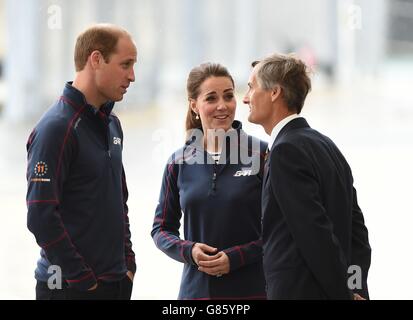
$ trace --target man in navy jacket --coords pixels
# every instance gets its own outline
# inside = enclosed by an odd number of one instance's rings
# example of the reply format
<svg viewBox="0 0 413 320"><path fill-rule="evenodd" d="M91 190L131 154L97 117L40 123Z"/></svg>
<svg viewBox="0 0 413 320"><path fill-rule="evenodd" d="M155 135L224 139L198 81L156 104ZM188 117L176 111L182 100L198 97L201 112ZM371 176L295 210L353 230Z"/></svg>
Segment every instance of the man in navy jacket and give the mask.
<svg viewBox="0 0 413 320"><path fill-rule="evenodd" d="M262 125L266 132L270 136L269 147L265 169L262 196L264 269L267 285L267 294L269 299L368 299L367 275L370 264L371 252L363 215L358 205L350 167L337 147L329 138L310 128L305 119L299 116L306 96L311 88L311 83L304 63L291 55L275 54L253 64L253 70L249 79L249 89L243 101L250 106L249 121Z"/></svg>
<svg viewBox="0 0 413 320"><path fill-rule="evenodd" d="M134 66L137 55L136 48L129 34L123 29L110 25L94 25L78 36L75 52L76 77L74 81L66 84L62 96L42 117L31 134L27 142L28 160L27 174L28 186L27 196L28 218L28 228L34 235L38 244L42 248L35 274L37 280L36 299L130 299L133 278L136 268L129 227L127 200L128 194L122 162L123 133L119 120L112 112L114 101L121 101L130 83L134 81Z"/></svg>

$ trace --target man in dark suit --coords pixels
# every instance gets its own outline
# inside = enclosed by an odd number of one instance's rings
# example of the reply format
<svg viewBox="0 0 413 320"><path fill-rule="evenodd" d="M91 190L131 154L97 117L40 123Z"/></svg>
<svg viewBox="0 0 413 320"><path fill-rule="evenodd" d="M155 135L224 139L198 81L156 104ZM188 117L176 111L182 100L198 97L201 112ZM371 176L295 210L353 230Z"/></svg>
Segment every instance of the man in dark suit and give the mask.
<svg viewBox="0 0 413 320"><path fill-rule="evenodd" d="M249 121L263 126L270 138L264 176L262 197L264 258L264 266L268 299L368 299L367 276L371 258L371 251L362 213L358 205L351 170L343 155L330 139L310 127L305 119L299 116L307 94L312 87L305 63L291 55L274 54L261 61L254 62L248 85L249 89L243 101L250 106Z"/></svg>

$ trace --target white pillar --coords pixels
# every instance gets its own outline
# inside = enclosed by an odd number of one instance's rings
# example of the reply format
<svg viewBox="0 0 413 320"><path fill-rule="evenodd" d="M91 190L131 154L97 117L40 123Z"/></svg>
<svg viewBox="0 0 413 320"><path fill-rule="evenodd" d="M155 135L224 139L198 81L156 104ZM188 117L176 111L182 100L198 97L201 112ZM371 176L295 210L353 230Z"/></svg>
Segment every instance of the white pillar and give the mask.
<svg viewBox="0 0 413 320"><path fill-rule="evenodd" d="M362 11L363 23L357 39L357 68L362 72L364 76L373 77L378 75L380 66L384 59L386 51L386 42L388 38L388 34L387 30L389 29L387 18L389 15L388 7L389 3L387 0L363 0L359 1Z"/></svg>
<svg viewBox="0 0 413 320"><path fill-rule="evenodd" d="M186 25L183 21L185 19L184 10L185 1L177 0L162 0L163 21L160 27L160 37L163 43L162 51L160 56L159 83L159 89L157 101L161 107L170 108L171 104L178 103L176 100L181 101L185 91L185 84L187 71L185 65L185 60L189 55L184 37L186 31L183 26ZM194 46L198 46L197 42Z"/></svg>
<svg viewBox="0 0 413 320"><path fill-rule="evenodd" d="M43 39L40 25L41 21L41 15L38 1L34 0L6 0L6 45L5 68L6 98L4 117L11 122L16 122L36 116L43 107L44 100L42 86L43 81L42 76L43 66L42 62L43 44Z"/></svg>
<svg viewBox="0 0 413 320"><path fill-rule="evenodd" d="M355 73L356 41L356 34L362 25L362 19L361 8L355 4L353 0L337 1L337 79L339 84L344 85L350 85L354 79Z"/></svg>
<svg viewBox="0 0 413 320"><path fill-rule="evenodd" d="M259 56L258 39L257 35L259 31L258 25L261 21L259 15L259 10L262 3L256 0L238 0L233 3L234 7L235 23L235 29L233 35L235 39L235 46L230 52L234 55L233 68L230 72L232 73L238 85L243 88L246 87L247 80L251 70L251 65L252 61L262 58Z"/></svg>

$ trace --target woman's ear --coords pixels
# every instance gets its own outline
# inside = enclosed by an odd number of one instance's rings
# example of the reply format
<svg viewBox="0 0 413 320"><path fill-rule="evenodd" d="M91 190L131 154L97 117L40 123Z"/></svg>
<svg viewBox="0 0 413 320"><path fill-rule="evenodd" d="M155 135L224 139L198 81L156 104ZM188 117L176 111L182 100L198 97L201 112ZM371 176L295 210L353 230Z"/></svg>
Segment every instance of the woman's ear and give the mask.
<svg viewBox="0 0 413 320"><path fill-rule="evenodd" d="M196 102L195 100L190 98L189 101L191 110L196 114L198 115L199 114L198 110L196 106Z"/></svg>

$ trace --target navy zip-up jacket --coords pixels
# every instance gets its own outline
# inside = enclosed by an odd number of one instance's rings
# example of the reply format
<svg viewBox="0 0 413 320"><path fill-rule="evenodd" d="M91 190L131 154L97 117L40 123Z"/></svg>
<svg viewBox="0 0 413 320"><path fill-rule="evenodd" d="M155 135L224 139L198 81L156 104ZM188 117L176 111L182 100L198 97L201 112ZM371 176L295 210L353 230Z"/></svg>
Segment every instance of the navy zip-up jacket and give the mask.
<svg viewBox="0 0 413 320"><path fill-rule="evenodd" d="M32 132L27 143L28 158L27 177L28 184L27 199L28 215L27 224L42 249L35 274L37 280L46 282L51 275L47 272L50 265L56 265L61 268L63 280L71 287L81 290L87 290L98 281L114 281L122 279L128 270L134 273L136 269L134 255L130 238L127 201L128 194L122 162L122 146L123 136L120 122L111 111L115 103L109 102L98 110L87 103L84 95L67 82L62 96L43 116Z"/></svg>
<svg viewBox="0 0 413 320"><path fill-rule="evenodd" d="M184 264L179 299L266 299L265 284L262 263L261 219L261 195L263 160L266 144L242 132L240 121L234 121L232 130L228 132L226 140L226 156L222 154L217 165L202 146L202 138L189 140L184 147L174 153L168 162L164 173L161 191L151 234L157 247L172 258ZM218 278L199 271L192 258L192 247L197 242L204 243L226 253L230 261L230 272ZM230 160L234 153L239 153L244 147L252 157L251 163L244 164L240 161L235 162ZM182 213L184 217L184 241L180 237L179 230ZM256 146L255 150L243 145L241 136L252 145L253 139ZM255 173L251 168L252 160L258 167ZM235 135L235 139L228 138L230 134Z"/></svg>

